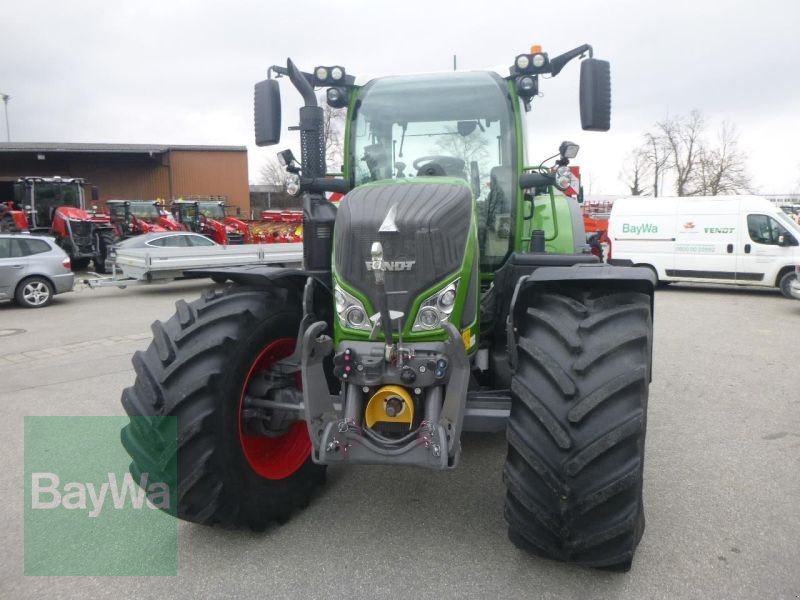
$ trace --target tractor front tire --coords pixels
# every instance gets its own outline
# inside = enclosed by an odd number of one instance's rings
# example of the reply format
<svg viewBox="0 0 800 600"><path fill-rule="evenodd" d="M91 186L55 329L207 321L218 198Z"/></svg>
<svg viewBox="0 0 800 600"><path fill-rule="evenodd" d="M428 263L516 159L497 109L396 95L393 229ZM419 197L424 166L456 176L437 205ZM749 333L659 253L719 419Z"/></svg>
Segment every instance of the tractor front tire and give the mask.
<svg viewBox="0 0 800 600"><path fill-rule="evenodd" d="M93 258L95 271L100 274L107 274L106 261L111 248L122 239L112 230L104 230L99 234L98 247L99 254Z"/></svg>
<svg viewBox="0 0 800 600"><path fill-rule="evenodd" d="M517 327L518 340L516 368L512 378L512 407L507 431L508 453L503 476L508 489L504 512L509 525L509 537L519 547L543 557L617 571L628 571L645 526L642 493L647 406L652 344L652 320L650 298L647 294L600 289L566 288L530 295Z"/></svg>
<svg viewBox="0 0 800 600"><path fill-rule="evenodd" d="M325 468L312 463L307 427L303 421L295 421L284 436L262 437L245 434L241 419L244 394L251 377L276 360L286 357L294 348L300 320L299 300L286 290L233 286L223 289L208 290L201 299L190 303L177 301L176 314L165 323L158 321L151 326L155 337L146 351L134 354L133 363L137 375L134 385L122 391L122 405L132 421L121 432L122 443L132 458L131 472L135 479L161 465L177 466L177 517L197 523L264 530L271 521L285 522L294 510L306 506L316 488L325 481ZM164 419L134 419L149 416L172 416L177 418L177 443L164 441ZM167 472L158 474L165 480Z"/></svg>

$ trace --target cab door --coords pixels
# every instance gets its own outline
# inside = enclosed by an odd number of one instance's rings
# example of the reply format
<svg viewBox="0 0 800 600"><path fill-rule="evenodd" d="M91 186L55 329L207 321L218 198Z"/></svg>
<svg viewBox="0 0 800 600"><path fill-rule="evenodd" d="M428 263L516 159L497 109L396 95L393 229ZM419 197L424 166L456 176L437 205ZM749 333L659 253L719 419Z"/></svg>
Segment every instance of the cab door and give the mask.
<svg viewBox="0 0 800 600"><path fill-rule="evenodd" d="M796 252L795 248L800 241L772 216L761 213L750 213L745 216L746 221L741 241L742 245L741 253L737 256L737 282L749 282L769 286L774 286L778 271L784 266L793 264L793 258Z"/></svg>

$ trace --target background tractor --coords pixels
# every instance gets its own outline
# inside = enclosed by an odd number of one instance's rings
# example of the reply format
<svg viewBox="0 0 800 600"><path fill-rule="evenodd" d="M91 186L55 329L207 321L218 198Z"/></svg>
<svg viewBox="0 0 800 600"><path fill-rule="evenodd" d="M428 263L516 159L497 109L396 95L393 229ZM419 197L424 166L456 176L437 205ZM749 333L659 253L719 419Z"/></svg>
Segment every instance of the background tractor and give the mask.
<svg viewBox="0 0 800 600"><path fill-rule="evenodd" d="M238 219L226 216L224 203L216 201L189 201L179 200L172 203L171 210L177 222L186 230L205 235L216 242L223 245L238 245L250 242L250 234L246 223Z"/></svg>
<svg viewBox="0 0 800 600"><path fill-rule="evenodd" d="M610 123L610 64L592 57L592 47L585 45L553 58L537 47L516 57L507 72L474 71L359 79L340 66L320 66L306 74L291 62L269 68L270 78L255 85L256 142L262 146L280 142L280 77L287 76L305 100L300 112L301 158L285 150L279 156L304 199L304 269L264 268L211 269L201 275L223 275L234 283L190 303L178 301L174 317L154 324L152 345L134 356L136 383L122 392L122 403L129 416L176 416L179 450L170 452L158 419L134 419L121 433L134 476L169 464L178 466L178 517L194 522L263 529L272 521L282 522L306 504L331 464L411 465L444 471L459 466L462 431L506 431L508 450L503 475L507 488L505 514L513 543L544 557L626 571L645 527L642 492L647 400L651 371L653 278L649 271L604 265L588 251L579 204L557 191L569 185L568 166L578 146L562 143L553 166L526 167L523 118L537 95L541 76L556 77L570 60L581 57L580 110L583 130L606 131ZM325 174L323 113L313 88L324 87L331 107L347 107L344 169L338 180ZM336 208L326 197L326 192L347 193ZM392 537L391 525L381 523L381 536Z"/></svg>
<svg viewBox="0 0 800 600"><path fill-rule="evenodd" d="M110 200L106 202L108 209L111 223L116 227L118 232L123 239L151 232L170 231L178 230L179 226L173 219L168 218L161 213L161 202L148 200Z"/></svg>
<svg viewBox="0 0 800 600"><path fill-rule="evenodd" d="M18 179L14 186L14 201L0 204L0 231L27 231L52 235L70 257L72 266L76 270L85 269L91 260L98 272L105 273L105 260L111 246L118 241L119 237L108 216L95 211L87 212L84 188L88 184L81 178L64 178L56 176L51 178L35 177L26 177ZM97 201L97 189L92 187L92 200Z"/></svg>

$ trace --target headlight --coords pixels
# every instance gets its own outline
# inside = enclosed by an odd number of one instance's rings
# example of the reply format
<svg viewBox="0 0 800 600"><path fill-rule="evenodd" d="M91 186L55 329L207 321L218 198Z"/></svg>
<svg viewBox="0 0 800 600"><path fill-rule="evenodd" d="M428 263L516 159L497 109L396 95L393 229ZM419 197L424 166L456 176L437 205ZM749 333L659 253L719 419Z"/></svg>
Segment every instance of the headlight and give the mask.
<svg viewBox="0 0 800 600"><path fill-rule="evenodd" d="M317 67L315 70L315 75L316 79L322 82L327 80L328 76L328 69L325 67Z"/></svg>
<svg viewBox="0 0 800 600"><path fill-rule="evenodd" d="M300 179L298 175L293 173L287 175L285 182L285 187L286 191L289 195L296 196L300 193L301 190Z"/></svg>
<svg viewBox="0 0 800 600"><path fill-rule="evenodd" d="M562 191L567 189L572 183L572 174L568 166L561 166L556 170L555 177L555 183L557 188Z"/></svg>
<svg viewBox="0 0 800 600"><path fill-rule="evenodd" d="M525 71L529 67L530 63L530 59L528 55L522 54L523 55L518 55L515 62L517 67L520 71Z"/></svg>
<svg viewBox="0 0 800 600"><path fill-rule="evenodd" d="M370 331L372 327L365 309L362 303L356 298L342 289L337 283L334 288L334 293L335 307L340 325L347 328Z"/></svg>
<svg viewBox="0 0 800 600"><path fill-rule="evenodd" d="M446 286L441 290L424 301L418 310L416 318L412 328L413 332L429 331L440 328L443 323L448 322L454 308L459 282L459 278Z"/></svg>
<svg viewBox="0 0 800 600"><path fill-rule="evenodd" d="M338 82L342 80L344 76L344 70L340 67L333 67L331 70L331 79Z"/></svg>
<svg viewBox="0 0 800 600"><path fill-rule="evenodd" d="M539 68L541 68L545 63L545 56L542 54L538 53L533 55L533 59L532 60L534 67Z"/></svg>

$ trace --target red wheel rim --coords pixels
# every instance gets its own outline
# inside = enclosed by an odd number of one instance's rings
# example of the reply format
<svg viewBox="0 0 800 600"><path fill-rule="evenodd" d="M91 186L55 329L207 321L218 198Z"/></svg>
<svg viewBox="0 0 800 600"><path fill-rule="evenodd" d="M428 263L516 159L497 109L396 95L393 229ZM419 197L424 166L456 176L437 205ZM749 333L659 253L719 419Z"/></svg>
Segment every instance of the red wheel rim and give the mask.
<svg viewBox="0 0 800 600"><path fill-rule="evenodd" d="M280 480L290 476L302 467L311 454L311 443L305 421L298 421L292 424L284 435L276 438L249 435L242 429L242 410L246 391L253 375L271 367L273 363L288 356L295 350L295 338L280 338L271 343L259 353L252 365L243 384L239 407L239 437L242 450L251 468L262 477L272 480ZM297 384L299 390L299 380Z"/></svg>

